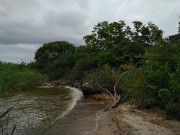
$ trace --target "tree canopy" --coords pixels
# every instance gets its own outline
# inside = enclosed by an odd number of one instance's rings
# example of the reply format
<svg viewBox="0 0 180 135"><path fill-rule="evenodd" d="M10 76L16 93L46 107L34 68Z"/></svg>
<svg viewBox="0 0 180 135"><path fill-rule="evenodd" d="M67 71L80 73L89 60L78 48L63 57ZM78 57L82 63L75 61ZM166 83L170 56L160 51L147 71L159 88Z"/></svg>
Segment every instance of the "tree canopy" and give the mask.
<svg viewBox="0 0 180 135"><path fill-rule="evenodd" d="M73 46L74 45L66 41L57 41L55 42L46 43L35 52L35 60L39 62L46 63L47 61L56 59L60 54L64 54L66 55L74 53L75 49L75 47Z"/></svg>
<svg viewBox="0 0 180 135"><path fill-rule="evenodd" d="M159 41L157 40L162 40L162 37L163 31L156 26L156 25L151 22L148 23L147 26L143 24L143 23L139 21L135 21L133 22L134 26L134 30L131 29L125 22L121 20L122 21L116 22L114 22L110 23L106 21L98 23L93 29L92 34L88 35L87 35L83 37L87 45L94 49L94 51L102 50L111 49L121 44L124 44L124 46L128 44L128 42L132 42L136 44L151 44L149 45L155 44Z"/></svg>
<svg viewBox="0 0 180 135"><path fill-rule="evenodd" d="M61 55L66 55L73 54L75 51L75 47L70 43L66 41L58 41L54 42L46 43L35 52L35 58L34 56L36 67L37 69L42 71L43 72L47 72L48 64L49 63L55 60Z"/></svg>

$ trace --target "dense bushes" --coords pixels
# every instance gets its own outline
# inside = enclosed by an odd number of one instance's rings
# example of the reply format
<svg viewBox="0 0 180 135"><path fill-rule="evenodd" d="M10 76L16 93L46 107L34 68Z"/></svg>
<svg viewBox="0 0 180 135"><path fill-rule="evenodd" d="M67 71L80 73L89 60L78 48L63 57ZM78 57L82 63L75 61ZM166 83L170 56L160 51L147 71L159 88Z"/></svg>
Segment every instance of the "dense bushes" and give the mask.
<svg viewBox="0 0 180 135"><path fill-rule="evenodd" d="M97 89L99 91L103 90L100 87L105 88L111 92L112 94L114 90L114 86L120 74L120 70L118 69L113 68L108 64L104 64L106 65L100 66L97 68L93 70L87 71L85 75L86 75L84 79L85 82L93 82L92 85L95 84L96 84L93 88L93 89ZM120 92L120 91L121 90L117 91ZM99 85L99 88L98 86Z"/></svg>
<svg viewBox="0 0 180 135"><path fill-rule="evenodd" d="M42 75L36 71L28 68L26 66L24 63L20 64L5 63L1 62L0 63L0 88L1 90L6 89L18 89L35 85L39 83L42 79Z"/></svg>
<svg viewBox="0 0 180 135"><path fill-rule="evenodd" d="M149 84L156 88L155 99L156 103L162 107L162 108L166 109L168 113L175 113L180 112L180 72L179 68L180 60L180 44L176 43L173 44L169 43L162 43L153 47L149 50L148 51L145 56L146 61L144 73L146 79Z"/></svg>
<svg viewBox="0 0 180 135"><path fill-rule="evenodd" d="M126 84L131 90L132 88L132 95L136 102L141 106L151 105L154 104L159 106L166 110L168 114L176 114L177 117L180 117L180 113L179 115L180 109L180 44L177 43L175 44L168 43L162 42L148 49L147 50L145 55L144 56L144 64L141 68L136 69L127 75Z"/></svg>

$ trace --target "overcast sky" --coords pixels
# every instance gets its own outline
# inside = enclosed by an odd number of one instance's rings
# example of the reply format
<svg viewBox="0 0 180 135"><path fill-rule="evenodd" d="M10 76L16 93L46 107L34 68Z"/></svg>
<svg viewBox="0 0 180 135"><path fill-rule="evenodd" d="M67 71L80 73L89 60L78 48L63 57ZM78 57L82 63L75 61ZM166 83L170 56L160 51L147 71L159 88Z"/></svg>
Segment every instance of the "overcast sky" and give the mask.
<svg viewBox="0 0 180 135"><path fill-rule="evenodd" d="M0 60L8 62L28 62L33 61L34 53L39 47L45 43L53 41L59 41L63 40L68 41L76 45L80 45L84 44L83 37L84 36L91 33L93 26L100 22L105 20L110 22L115 21L124 20L128 25L132 26L132 21L137 20L141 21L144 23L151 21L165 31L164 35L166 36L178 33L178 25L180 13L180 0L0 0Z"/></svg>

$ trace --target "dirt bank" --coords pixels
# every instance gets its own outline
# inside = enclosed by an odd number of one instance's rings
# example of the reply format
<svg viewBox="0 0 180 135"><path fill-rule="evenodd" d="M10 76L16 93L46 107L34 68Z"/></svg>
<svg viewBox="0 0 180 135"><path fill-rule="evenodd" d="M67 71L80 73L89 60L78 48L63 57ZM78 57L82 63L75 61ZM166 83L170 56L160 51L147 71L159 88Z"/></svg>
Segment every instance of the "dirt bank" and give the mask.
<svg viewBox="0 0 180 135"><path fill-rule="evenodd" d="M136 109L134 105L130 105L129 103L123 103L118 106L118 107L113 109L107 106L101 110L96 114L96 127L92 131L87 134L90 135L180 135L180 121L172 120L167 120L166 117L166 113L158 108L144 109ZM107 104L110 104L112 99L109 99L109 96L105 94L97 95L88 96L91 98L99 101L103 101Z"/></svg>
<svg viewBox="0 0 180 135"><path fill-rule="evenodd" d="M167 121L165 112L164 112L157 108L150 109L146 109L140 110L136 109L135 110L133 106L128 104L129 103L126 103L119 105L119 107L115 109L112 110L112 119L116 124L118 129L116 132L120 135L180 135L180 121L172 120L168 120Z"/></svg>

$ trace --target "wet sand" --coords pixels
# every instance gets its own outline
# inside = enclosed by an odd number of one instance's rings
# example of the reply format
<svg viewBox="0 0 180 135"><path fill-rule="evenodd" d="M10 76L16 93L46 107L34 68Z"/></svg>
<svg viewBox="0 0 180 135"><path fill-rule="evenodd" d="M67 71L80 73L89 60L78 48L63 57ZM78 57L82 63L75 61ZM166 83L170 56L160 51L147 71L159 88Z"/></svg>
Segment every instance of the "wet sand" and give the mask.
<svg viewBox="0 0 180 135"><path fill-rule="evenodd" d="M89 98L85 99L83 96L78 102L74 108L68 114L62 118L56 121L48 131L43 134L48 135L111 135L112 131L112 126L109 112L105 113L104 114L104 109L106 106L107 105L102 102L93 100Z"/></svg>
<svg viewBox="0 0 180 135"><path fill-rule="evenodd" d="M166 120L165 112L158 109L142 110L134 109L130 104L126 103L120 105L114 109L107 109L108 105L102 102L91 99L86 99L82 98L76 105L74 109L62 119L58 120L46 134L47 135L57 135L55 134L62 135L146 135L180 135L180 122L175 120Z"/></svg>
<svg viewBox="0 0 180 135"><path fill-rule="evenodd" d="M111 115L111 111L108 110L107 112L106 109L104 109L102 110L98 113L99 119L97 129L96 131L90 134L91 135L118 135L117 131L116 133L117 129L116 125L113 121L112 123Z"/></svg>

